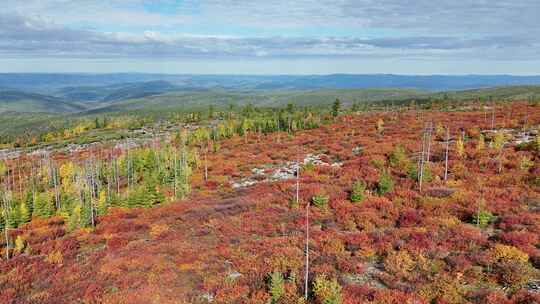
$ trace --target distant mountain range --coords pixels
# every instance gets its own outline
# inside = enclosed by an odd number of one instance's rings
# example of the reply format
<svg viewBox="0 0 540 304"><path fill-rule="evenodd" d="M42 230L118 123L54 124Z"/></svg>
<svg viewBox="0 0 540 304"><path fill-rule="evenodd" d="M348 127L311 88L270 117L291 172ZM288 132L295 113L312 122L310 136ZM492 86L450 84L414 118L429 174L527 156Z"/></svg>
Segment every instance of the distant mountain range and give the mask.
<svg viewBox="0 0 540 304"><path fill-rule="evenodd" d="M496 97L507 98L540 93L540 76L510 76L506 75L484 76L475 75L457 76L349 75L345 74L301 76L283 75L279 76L199 75L131 74L9 74L0 74L0 112L37 113L118 112L129 110L151 110L206 107L211 104L216 105L253 103L266 106L281 105L291 102L304 105L330 102L338 98L342 99L345 103L355 101L368 101L418 99L441 95L444 90L449 95L464 98L471 98L488 94Z"/></svg>
<svg viewBox="0 0 540 304"><path fill-rule="evenodd" d="M372 88L408 88L433 91L470 89L488 87L518 85L535 85L540 84L540 76L484 75L469 75L455 76L441 75L417 76L382 74L353 75L349 74L319 75L270 75L266 76L254 75L181 75L128 73L116 74L32 74L2 73L0 77L0 88L18 89L44 93L51 93L57 90L68 87L99 87L131 83L165 81L175 86L179 89L214 89L251 90L299 90L322 89L349 89Z"/></svg>

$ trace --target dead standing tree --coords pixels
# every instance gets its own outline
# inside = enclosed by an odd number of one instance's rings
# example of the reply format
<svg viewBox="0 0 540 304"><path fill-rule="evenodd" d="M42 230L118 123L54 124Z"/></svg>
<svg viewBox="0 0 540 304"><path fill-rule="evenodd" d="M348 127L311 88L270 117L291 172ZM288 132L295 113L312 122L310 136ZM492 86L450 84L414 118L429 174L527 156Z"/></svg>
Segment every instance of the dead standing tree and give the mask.
<svg viewBox="0 0 540 304"><path fill-rule="evenodd" d="M422 187L424 176L424 169L427 162L429 166L431 144L432 130L432 122L429 122L426 126L423 131L422 140L422 150L420 154L417 173L417 177L419 184L419 191L422 191Z"/></svg>
<svg viewBox="0 0 540 304"><path fill-rule="evenodd" d="M494 130L495 128L495 104L492 100L491 102L491 129ZM491 101L491 96L490 99Z"/></svg>
<svg viewBox="0 0 540 304"><path fill-rule="evenodd" d="M447 181L448 177L448 168L449 150L450 136L449 127L446 127L446 133L445 152L445 166L444 177L444 181Z"/></svg>
<svg viewBox="0 0 540 304"><path fill-rule="evenodd" d="M5 222L4 229L5 238L6 246L5 252L6 258L8 261L10 258L10 249L9 236L9 232L8 232L10 224L9 223L9 217L11 212L11 208L10 199L8 194L6 190L1 197L3 205L4 221Z"/></svg>
<svg viewBox="0 0 540 304"><path fill-rule="evenodd" d="M9 216L11 212L10 208L9 185L9 171L10 169L8 163L4 161L0 161L0 183L3 178L3 190L0 197L2 201L2 209L4 220L4 234L6 245L5 251L6 259L8 260L10 259L9 232L8 233L9 227Z"/></svg>
<svg viewBox="0 0 540 304"><path fill-rule="evenodd" d="M309 286L309 240L310 236L309 231L310 226L309 215L310 217L309 210L310 202L307 202L306 206L305 215L305 262L304 288L304 295L306 302L308 298ZM299 198L300 184L300 172L301 164L299 156L297 159L296 186L296 204L299 205L300 197Z"/></svg>

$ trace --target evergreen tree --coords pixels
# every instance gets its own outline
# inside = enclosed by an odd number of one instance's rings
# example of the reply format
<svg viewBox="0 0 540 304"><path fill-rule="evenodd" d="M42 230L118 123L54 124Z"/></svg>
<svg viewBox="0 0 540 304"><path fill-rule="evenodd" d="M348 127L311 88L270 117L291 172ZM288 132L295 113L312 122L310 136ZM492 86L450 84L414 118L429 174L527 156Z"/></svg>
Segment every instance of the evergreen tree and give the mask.
<svg viewBox="0 0 540 304"><path fill-rule="evenodd" d="M19 226L20 214L19 209L17 205L13 205L8 211L7 220L7 224L8 228L16 228Z"/></svg>
<svg viewBox="0 0 540 304"><path fill-rule="evenodd" d="M383 172L380 176L377 186L377 192L379 195L383 195L386 193L393 191L394 183L391 177L387 172Z"/></svg>
<svg viewBox="0 0 540 304"><path fill-rule="evenodd" d="M31 219L31 212L27 206L26 202L21 202L21 203L19 206L19 223L21 224L29 222Z"/></svg>
<svg viewBox="0 0 540 304"><path fill-rule="evenodd" d="M80 227L81 213L81 205L79 204L77 204L71 212L68 219L68 228L69 230L73 230Z"/></svg>
<svg viewBox="0 0 540 304"><path fill-rule="evenodd" d="M39 217L46 218L52 216L54 212L54 203L50 194L50 193L46 192L42 192L37 195L36 200L34 207L33 212L34 215Z"/></svg>
<svg viewBox="0 0 540 304"><path fill-rule="evenodd" d="M30 216L30 218L33 212L33 194L31 190L30 190L26 192L25 202L26 206L26 207Z"/></svg>
<svg viewBox="0 0 540 304"><path fill-rule="evenodd" d="M0 209L0 231L3 231L5 229L6 225L5 217L3 209Z"/></svg>
<svg viewBox="0 0 540 304"><path fill-rule="evenodd" d="M275 271L270 274L270 277L269 292L271 296L271 302L272 304L279 303L278 301L285 292L284 279L282 273L280 272Z"/></svg>
<svg viewBox="0 0 540 304"><path fill-rule="evenodd" d="M91 202L91 198L87 195L88 196L85 200L85 202L80 205L79 228L80 227L87 227L91 226L92 222L93 206Z"/></svg>
<svg viewBox="0 0 540 304"><path fill-rule="evenodd" d="M352 112L356 112L360 111L360 106L358 102L356 101L355 101L352 106L351 110Z"/></svg>
<svg viewBox="0 0 540 304"><path fill-rule="evenodd" d="M334 117L336 117L340 114L339 113L341 107L341 103L339 99L336 99L333 104L332 107L332 116Z"/></svg>
<svg viewBox="0 0 540 304"><path fill-rule="evenodd" d="M98 196L97 211L98 215L104 215L107 213L108 207L107 194L105 190L101 190Z"/></svg>
<svg viewBox="0 0 540 304"><path fill-rule="evenodd" d="M359 202L363 200L365 195L366 185L364 181L360 180L359 180L354 183L351 191L350 198L352 202Z"/></svg>

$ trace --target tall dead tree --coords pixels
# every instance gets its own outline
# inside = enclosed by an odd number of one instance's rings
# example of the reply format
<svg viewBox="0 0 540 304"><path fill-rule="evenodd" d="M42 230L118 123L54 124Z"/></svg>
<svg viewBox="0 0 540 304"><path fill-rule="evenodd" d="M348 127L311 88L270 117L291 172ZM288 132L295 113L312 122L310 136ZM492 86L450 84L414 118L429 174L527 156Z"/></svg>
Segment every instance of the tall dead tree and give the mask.
<svg viewBox="0 0 540 304"><path fill-rule="evenodd" d="M503 143L503 144L500 148L499 153L497 158L498 160L498 173L500 174L502 171L502 159L505 143Z"/></svg>
<svg viewBox="0 0 540 304"><path fill-rule="evenodd" d="M131 185L130 176L131 163L130 154L130 149L128 140L126 138L126 167L127 185L127 197L129 197Z"/></svg>
<svg viewBox="0 0 540 304"><path fill-rule="evenodd" d="M449 133L449 129L450 128L446 127L446 141L445 146L446 144L445 151L445 165L444 180L447 181L448 175L448 165L449 147L450 137Z"/></svg>
<svg viewBox="0 0 540 304"><path fill-rule="evenodd" d="M207 146L204 150L204 176L205 182L208 181L208 163L207 158L208 148Z"/></svg>
<svg viewBox="0 0 540 304"><path fill-rule="evenodd" d="M114 157L114 173L115 177L116 187L117 196L121 195L120 194L120 177L119 170L118 157Z"/></svg>
<svg viewBox="0 0 540 304"><path fill-rule="evenodd" d="M9 171L10 169L7 161L0 161L0 183L3 178L3 190L0 194L0 198L2 205L5 226L4 224L4 234L6 245L5 254L8 261L10 257L9 236L9 226L10 206L10 202L8 185L9 181L8 176L9 178Z"/></svg>
<svg viewBox="0 0 540 304"><path fill-rule="evenodd" d="M306 222L305 233L306 231L305 250L305 278L304 276L305 283L305 287L304 285L305 291L305 300L307 301L308 297L308 293L309 289L308 290L309 280L309 210L310 202L308 201L306 205L306 212L305 216ZM299 182L300 162L298 162L297 171L297 185L296 192L297 190L296 198L298 204L299 202Z"/></svg>
<svg viewBox="0 0 540 304"><path fill-rule="evenodd" d="M174 179L173 183L174 195L175 200L178 196L178 188L177 190L178 184L178 173L177 154L178 152L176 146L174 146L173 166L174 170Z"/></svg>
<svg viewBox="0 0 540 304"><path fill-rule="evenodd" d="M426 150L426 148L427 128L425 127L423 131L422 138L422 148L419 159L417 174L417 178L419 183L419 191L422 191L422 187L423 175L424 166Z"/></svg>
<svg viewBox="0 0 540 304"><path fill-rule="evenodd" d="M17 177L18 182L19 194L22 198L22 180L21 167L22 167L20 162L20 158L17 158L17 166L18 178Z"/></svg>
<svg viewBox="0 0 540 304"><path fill-rule="evenodd" d="M310 203L308 201L306 205L305 216L305 222L306 220L305 229L305 264L304 285L304 296L306 300L308 299L309 287L309 207ZM296 182L295 201L297 206L299 206L300 200L300 172L301 166L300 157L298 154L296 165Z"/></svg>
<svg viewBox="0 0 540 304"><path fill-rule="evenodd" d="M427 140L427 153L426 160L428 164L430 161L431 145L432 139L431 141L433 127L433 123L431 122L429 122L428 127L427 133L428 131Z"/></svg>
<svg viewBox="0 0 540 304"><path fill-rule="evenodd" d="M31 161L31 170L32 196L32 204L35 202L36 198L36 171L34 158L32 158Z"/></svg>
<svg viewBox="0 0 540 304"><path fill-rule="evenodd" d="M51 163L52 178L53 182L54 189L55 195L56 209L59 210L60 210L61 205L60 198L59 184L58 177L58 171L54 163Z"/></svg>
<svg viewBox="0 0 540 304"><path fill-rule="evenodd" d="M491 128L492 130L495 129L495 106L492 102L492 106L491 121Z"/></svg>
<svg viewBox="0 0 540 304"><path fill-rule="evenodd" d="M484 119L484 123L486 127L487 125L487 111L485 103L482 107L483 109Z"/></svg>
<svg viewBox="0 0 540 304"><path fill-rule="evenodd" d="M4 220L5 224L4 227L4 234L6 245L5 253L7 261L8 260L10 259L10 251L9 234L8 229L9 231L9 217L11 212L10 203L7 191L7 189L2 196L3 209L4 213Z"/></svg>

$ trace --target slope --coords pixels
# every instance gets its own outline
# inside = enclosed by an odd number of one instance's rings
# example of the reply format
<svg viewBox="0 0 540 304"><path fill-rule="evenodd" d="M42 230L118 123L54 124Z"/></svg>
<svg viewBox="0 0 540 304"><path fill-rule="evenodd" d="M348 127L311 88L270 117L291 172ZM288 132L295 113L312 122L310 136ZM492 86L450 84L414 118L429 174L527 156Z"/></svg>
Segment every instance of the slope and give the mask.
<svg viewBox="0 0 540 304"><path fill-rule="evenodd" d="M60 98L46 95L16 91L0 91L0 112L7 112L11 111L16 112L36 112L59 113L64 113L81 111L86 108L76 103L68 102Z"/></svg>
<svg viewBox="0 0 540 304"><path fill-rule="evenodd" d="M103 86L90 86L66 87L58 90L54 94L65 99L91 103L107 103L122 100L136 98L140 98L148 96L162 94L171 91L178 90L178 87L168 82L158 80L160 81L154 81L116 84Z"/></svg>

